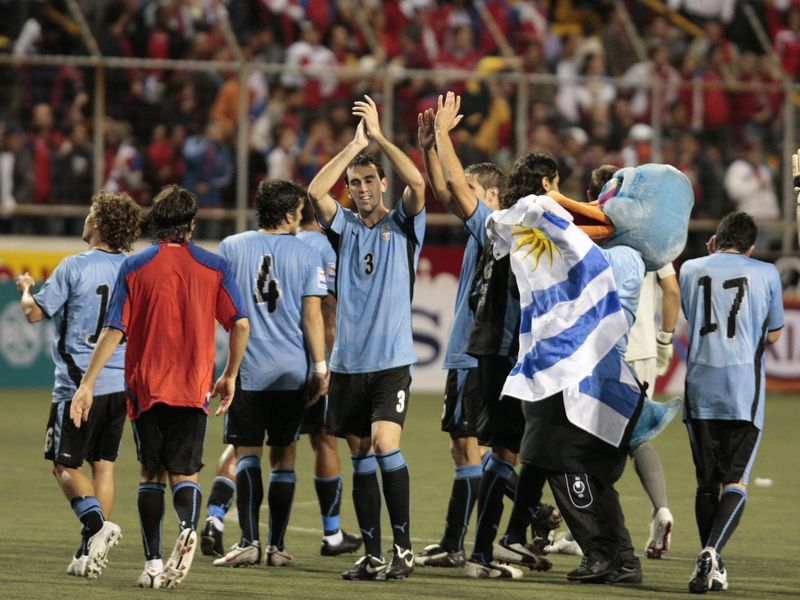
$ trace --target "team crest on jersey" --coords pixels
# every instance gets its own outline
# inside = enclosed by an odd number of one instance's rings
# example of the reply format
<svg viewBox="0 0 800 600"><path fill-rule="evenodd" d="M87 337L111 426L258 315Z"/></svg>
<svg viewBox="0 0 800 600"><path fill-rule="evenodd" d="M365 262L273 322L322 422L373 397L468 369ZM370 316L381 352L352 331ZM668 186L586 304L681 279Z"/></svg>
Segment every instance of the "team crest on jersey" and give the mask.
<svg viewBox="0 0 800 600"><path fill-rule="evenodd" d="M389 224L384 223L382 226L381 231L381 237L384 241L388 241L390 239L391 233Z"/></svg>
<svg viewBox="0 0 800 600"><path fill-rule="evenodd" d="M567 486L568 493L571 501L576 508L583 509L587 508L592 504L593 500L588 478L585 474L566 474Z"/></svg>

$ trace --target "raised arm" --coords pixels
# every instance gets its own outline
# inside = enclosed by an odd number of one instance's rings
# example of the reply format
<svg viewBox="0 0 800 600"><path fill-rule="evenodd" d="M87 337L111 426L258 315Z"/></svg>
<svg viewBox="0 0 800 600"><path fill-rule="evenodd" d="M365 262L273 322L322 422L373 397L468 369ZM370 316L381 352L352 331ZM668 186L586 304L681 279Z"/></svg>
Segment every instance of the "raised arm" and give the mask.
<svg viewBox="0 0 800 600"><path fill-rule="evenodd" d="M308 196L319 219L329 225L336 213L337 203L329 193L338 180L342 175L350 162L369 144L363 119L357 126L353 140L324 166L311 181L308 188Z"/></svg>
<svg viewBox="0 0 800 600"><path fill-rule="evenodd" d="M425 180L411 159L385 136L381 131L377 107L373 99L366 95L364 101L355 101L353 109L353 114L362 118L368 137L377 143L379 147L389 160L393 168L402 181L407 185L403 193L403 202L406 212L410 216L416 215L424 209L425 193Z"/></svg>
<svg viewBox="0 0 800 600"><path fill-rule="evenodd" d="M449 91L444 99L440 95L438 99L438 108L434 124L437 152L439 160L448 188L452 195L448 209L465 221L475 212L478 202L474 192L467 184L463 168L458 158L450 136L450 132L462 118L458 113L460 106L460 97Z"/></svg>
<svg viewBox="0 0 800 600"><path fill-rule="evenodd" d="M16 283L16 286L21 295L20 304L23 314L30 323L34 323L40 321L46 317L45 313L37 303L33 297L33 292L34 280L28 272L19 276Z"/></svg>
<svg viewBox="0 0 800 600"><path fill-rule="evenodd" d="M418 139L428 179L435 197L444 205L449 207L452 201L438 158L435 143L434 121L435 115L432 109L427 109L423 112L418 114Z"/></svg>

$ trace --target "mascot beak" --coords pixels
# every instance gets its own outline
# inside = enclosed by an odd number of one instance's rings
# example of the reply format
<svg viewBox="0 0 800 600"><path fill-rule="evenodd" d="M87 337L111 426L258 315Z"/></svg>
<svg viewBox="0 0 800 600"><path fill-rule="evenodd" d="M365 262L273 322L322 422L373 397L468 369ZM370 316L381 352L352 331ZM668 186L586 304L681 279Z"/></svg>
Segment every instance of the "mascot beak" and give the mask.
<svg viewBox="0 0 800 600"><path fill-rule="evenodd" d="M573 216L573 222L589 236L595 243L600 244L613 236L615 232L615 228L611 220L604 213L596 202L588 203L578 202L567 197L555 191L550 191L547 195L553 199Z"/></svg>

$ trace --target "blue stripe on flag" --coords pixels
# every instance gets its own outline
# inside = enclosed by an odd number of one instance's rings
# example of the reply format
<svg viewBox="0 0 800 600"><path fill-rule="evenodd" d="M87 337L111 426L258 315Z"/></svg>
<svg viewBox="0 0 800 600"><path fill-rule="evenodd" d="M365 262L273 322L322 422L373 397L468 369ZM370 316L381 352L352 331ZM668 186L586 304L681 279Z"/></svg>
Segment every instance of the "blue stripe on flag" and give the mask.
<svg viewBox="0 0 800 600"><path fill-rule="evenodd" d="M542 340L538 340L535 344L513 368L510 375L515 375L521 372L528 378L533 378L537 372L542 371L569 357L584 343L586 339L597 327L599 322L606 317L622 310L617 292L614 289L587 311L570 327L561 331L558 335Z"/></svg>
<svg viewBox="0 0 800 600"><path fill-rule="evenodd" d="M607 261L597 246L592 246L583 258L567 272L566 279L546 289L534 291L532 302L522 309L520 333L530 333L530 325L532 320L550 311L558 304L566 302L574 302L580 297L584 290L598 275L607 270L609 266Z"/></svg>
<svg viewBox="0 0 800 600"><path fill-rule="evenodd" d="M639 389L634 389L620 380L621 359L616 350L612 350L600 361L591 375L580 382L579 387L581 393L589 396L601 402L629 420L636 408L640 394Z"/></svg>
<svg viewBox="0 0 800 600"><path fill-rule="evenodd" d="M544 211L542 216L556 226L563 230L565 230L569 227L571 223L565 220L558 216L554 213L548 211Z"/></svg>

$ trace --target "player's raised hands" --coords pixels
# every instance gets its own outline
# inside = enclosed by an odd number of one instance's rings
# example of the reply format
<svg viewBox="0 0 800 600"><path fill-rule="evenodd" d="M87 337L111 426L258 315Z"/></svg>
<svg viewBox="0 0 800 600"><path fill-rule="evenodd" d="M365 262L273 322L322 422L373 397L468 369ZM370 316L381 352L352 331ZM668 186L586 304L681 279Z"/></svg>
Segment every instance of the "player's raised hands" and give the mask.
<svg viewBox="0 0 800 600"><path fill-rule="evenodd" d="M357 125L353 141L362 148L365 148L369 143L369 139L366 132L366 128L363 117Z"/></svg>
<svg viewBox="0 0 800 600"><path fill-rule="evenodd" d="M33 287L35 282L31 275L27 272L26 272L18 276L16 283L17 290L20 294L24 293L29 290Z"/></svg>
<svg viewBox="0 0 800 600"><path fill-rule="evenodd" d="M365 100L354 102L352 114L362 119L364 123L367 136L371 139L376 140L382 137L382 134L377 106L373 99L369 95L364 95Z"/></svg>
<svg viewBox="0 0 800 600"><path fill-rule="evenodd" d="M434 126L435 114L433 109L427 109L418 114L418 139L420 147L424 150L429 150L435 146L435 131Z"/></svg>
<svg viewBox="0 0 800 600"><path fill-rule="evenodd" d="M435 118L435 129L442 131L449 131L456 127L463 117L463 115L459 114L461 102L461 98L450 90L445 96L439 95L437 102L438 106Z"/></svg>

